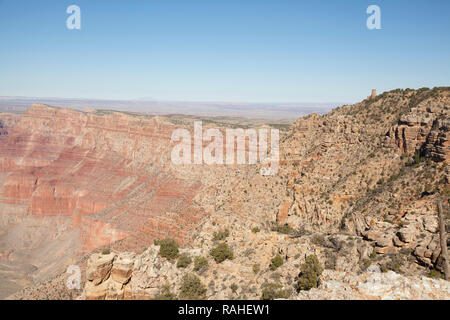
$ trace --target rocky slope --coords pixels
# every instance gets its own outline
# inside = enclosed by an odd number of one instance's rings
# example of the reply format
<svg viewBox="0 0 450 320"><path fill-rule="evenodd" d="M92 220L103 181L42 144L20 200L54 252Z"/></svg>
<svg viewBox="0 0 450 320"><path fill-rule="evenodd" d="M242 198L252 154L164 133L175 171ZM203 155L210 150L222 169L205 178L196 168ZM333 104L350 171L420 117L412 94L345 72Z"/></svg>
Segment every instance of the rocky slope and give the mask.
<svg viewBox="0 0 450 320"><path fill-rule="evenodd" d="M206 289L207 297L215 299L260 299L261 292L268 283L276 284L288 294L277 298L305 300L378 300L382 299L394 300L407 299L411 300L450 299L450 282L440 279L433 279L423 276L419 277L401 275L391 271L384 272L375 264L370 266L367 271L361 273L338 271L330 269L325 270L321 276L319 287L307 291L303 290L297 293L290 283L294 281L295 275L299 265L291 264L283 267L283 271L273 272L263 270L258 274L249 269L239 269L234 262L223 262L220 267L213 266L214 270L211 274L206 270L196 272L191 268L177 268L175 264L159 258L157 248L152 247L139 255L132 253L121 253L117 255L113 253L107 255L97 254L92 256L89 262L90 266L86 274L87 279L84 292L78 299L90 299L94 300L103 299L113 300L120 299L160 299L169 298L168 292L180 292L182 288L183 276L188 272L197 274L207 284ZM190 254L200 254L205 253L198 250Z"/></svg>
<svg viewBox="0 0 450 320"><path fill-rule="evenodd" d="M443 280L429 280L422 277L430 274L439 277L442 270L435 203L439 197L445 206L447 229L449 224L448 205L450 190L448 162L450 151L447 135L449 120L450 88L394 90L351 106L342 106L323 116L311 115L299 119L280 138L281 166L277 176L260 176L259 165L228 166L186 165L176 166L170 163L170 132L180 125L192 129L189 123L175 123L164 117L148 117L118 113L86 113L34 105L15 125L4 142L0 159L3 172L0 191L4 217L19 226L32 217L45 221L49 218L67 219L57 223L64 236L76 229L79 239L72 248L82 253L107 245L113 253L92 255L86 263L85 287L81 298L96 299L149 298L167 297L167 291L179 295L185 274L196 274L206 289L205 298L234 299L258 299L270 283L284 292L279 297L294 299L318 298L399 298L404 299L427 298L450 299L448 283ZM176 266L176 259L169 260L159 255L159 246L152 243L154 239L173 238L182 245L181 253L207 259L209 266L195 271L194 262L184 268ZM318 289L297 292L296 282L306 256L315 254L324 270ZM233 252L233 259L216 263L209 252L221 242L226 242ZM16 298L43 298L36 289L17 294ZM61 291L66 291L62 275L52 280ZM272 259L279 253L283 264L271 269ZM39 290L44 292L49 283L42 283ZM19 207L24 209L20 215L12 214ZM14 261L14 247L7 261Z"/></svg>
<svg viewBox="0 0 450 320"><path fill-rule="evenodd" d="M219 187L216 183L219 176L231 175L226 183L239 180L236 167L184 166L174 166L169 157L175 143L171 143L171 133L178 128L192 129L193 119L178 117L161 117L119 112L101 111L83 112L35 104L20 116L1 114L2 132L0 139L0 261L10 287L5 294L36 281L43 281L65 270L66 266L79 260L83 255L103 246L111 246L117 250L140 250L158 238L171 237L184 244L192 243L193 232L203 218L211 214L216 204L212 196ZM19 279L9 277L11 264L32 270ZM210 120L204 127L224 127Z"/></svg>

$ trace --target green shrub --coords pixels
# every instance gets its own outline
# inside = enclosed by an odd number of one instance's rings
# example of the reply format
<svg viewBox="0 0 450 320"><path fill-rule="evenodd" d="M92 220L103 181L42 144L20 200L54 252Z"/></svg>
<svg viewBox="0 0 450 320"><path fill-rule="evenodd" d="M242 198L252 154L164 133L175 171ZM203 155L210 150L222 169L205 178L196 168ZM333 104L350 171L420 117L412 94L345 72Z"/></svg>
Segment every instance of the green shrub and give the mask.
<svg viewBox="0 0 450 320"><path fill-rule="evenodd" d="M188 254L184 253L178 257L177 264L176 266L179 268L185 268L189 265L191 264L192 260Z"/></svg>
<svg viewBox="0 0 450 320"><path fill-rule="evenodd" d="M399 254L390 254L389 256L388 254L389 260L383 265L382 270L384 272L385 272L389 270L393 271L397 273L401 273L401 267L404 261L403 260L402 256Z"/></svg>
<svg viewBox="0 0 450 320"><path fill-rule="evenodd" d="M168 285L163 285L160 289L159 293L155 296L155 300L177 300L177 298L176 294L172 293L170 290L170 286Z"/></svg>
<svg viewBox="0 0 450 320"><path fill-rule="evenodd" d="M370 258L373 259L375 259L377 257L377 253L375 249L374 248L371 254L370 253Z"/></svg>
<svg viewBox="0 0 450 320"><path fill-rule="evenodd" d="M258 227L253 227L252 230L253 233L257 233L260 232L260 228Z"/></svg>
<svg viewBox="0 0 450 320"><path fill-rule="evenodd" d="M206 298L206 288L198 277L192 274L187 274L183 277L182 281L179 295L181 299L194 300L201 300Z"/></svg>
<svg viewBox="0 0 450 320"><path fill-rule="evenodd" d="M225 239L229 236L230 233L228 229L225 229L225 230L217 232L214 232L213 237L213 241L221 241Z"/></svg>
<svg viewBox="0 0 450 320"><path fill-rule="evenodd" d="M328 269L334 270L336 269L337 259L337 254L334 252L330 250L327 250L326 253L325 268Z"/></svg>
<svg viewBox="0 0 450 320"><path fill-rule="evenodd" d="M367 259L364 259L360 261L360 266L362 271L366 271L370 266L372 264L371 260Z"/></svg>
<svg viewBox="0 0 450 320"><path fill-rule="evenodd" d="M427 276L431 278L442 279L444 279L444 274L439 271L435 269L431 269L428 275Z"/></svg>
<svg viewBox="0 0 450 320"><path fill-rule="evenodd" d="M414 162L417 166L421 161L422 159L421 156L420 151L418 150L416 150L414 154Z"/></svg>
<svg viewBox="0 0 450 320"><path fill-rule="evenodd" d="M292 293L288 290L283 290L281 285L276 283L264 283L262 287L262 293L261 300L265 300L284 299L288 299Z"/></svg>
<svg viewBox="0 0 450 320"><path fill-rule="evenodd" d="M173 239L169 238L161 240L158 241L159 246L160 244L160 248L159 252L160 256L169 259L173 259L177 257L178 255L178 244Z"/></svg>
<svg viewBox="0 0 450 320"><path fill-rule="evenodd" d="M111 253L110 248L105 248L104 250L103 248L102 255L109 255Z"/></svg>
<svg viewBox="0 0 450 320"><path fill-rule="evenodd" d="M258 264L254 264L253 267L253 272L256 274L258 274L260 270L260 265Z"/></svg>
<svg viewBox="0 0 450 320"><path fill-rule="evenodd" d="M305 262L301 266L301 271L298 277L298 290L309 290L312 288L317 288L320 276L323 270L319 262L317 257L315 255L311 255L306 258Z"/></svg>
<svg viewBox="0 0 450 320"><path fill-rule="evenodd" d="M322 245L324 244L326 240L324 236L320 234L318 235L314 235L312 239L312 242L316 245Z"/></svg>
<svg viewBox="0 0 450 320"><path fill-rule="evenodd" d="M272 231L273 231L284 234L290 234L295 230L287 224L283 225L281 225L277 224L272 227Z"/></svg>
<svg viewBox="0 0 450 320"><path fill-rule="evenodd" d="M283 260L281 256L278 253L271 261L270 268L273 272L275 270L283 264Z"/></svg>
<svg viewBox="0 0 450 320"><path fill-rule="evenodd" d="M234 282L230 287L230 288L235 295L236 291L237 293L238 287Z"/></svg>
<svg viewBox="0 0 450 320"><path fill-rule="evenodd" d="M197 272L200 271L206 270L206 269L208 266L208 262L207 258L198 256L194 258L194 266L193 270Z"/></svg>
<svg viewBox="0 0 450 320"><path fill-rule="evenodd" d="M225 242L223 242L219 244L218 243L217 247L213 248L210 252L211 255L217 263L221 263L227 259L233 260L233 252Z"/></svg>

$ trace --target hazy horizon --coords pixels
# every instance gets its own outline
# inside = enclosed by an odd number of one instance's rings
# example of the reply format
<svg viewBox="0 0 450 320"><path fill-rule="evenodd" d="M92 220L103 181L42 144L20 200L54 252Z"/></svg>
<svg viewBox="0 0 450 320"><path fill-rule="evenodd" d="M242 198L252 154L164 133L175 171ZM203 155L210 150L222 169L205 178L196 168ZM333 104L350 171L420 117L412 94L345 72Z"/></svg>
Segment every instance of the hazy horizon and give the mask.
<svg viewBox="0 0 450 320"><path fill-rule="evenodd" d="M124 100L102 99L67 98L45 97L16 97L0 96L0 112L23 112L34 103L38 103L45 104L57 107L69 108L81 110L109 110L150 114L158 114L163 115L176 114L180 114L204 116L219 116L253 118L294 119L315 112L321 114L325 113L336 107L345 103L334 102L324 103L305 102L303 103L294 102L278 103L261 103L214 101L172 101L150 100Z"/></svg>

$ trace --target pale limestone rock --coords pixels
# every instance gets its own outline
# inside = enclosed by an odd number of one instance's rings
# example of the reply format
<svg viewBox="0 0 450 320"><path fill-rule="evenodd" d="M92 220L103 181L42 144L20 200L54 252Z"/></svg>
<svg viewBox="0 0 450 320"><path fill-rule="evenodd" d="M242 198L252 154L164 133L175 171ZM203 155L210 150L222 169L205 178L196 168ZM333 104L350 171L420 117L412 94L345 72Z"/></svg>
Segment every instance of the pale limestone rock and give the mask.
<svg viewBox="0 0 450 320"><path fill-rule="evenodd" d="M120 253L114 261L111 273L111 278L115 281L119 283L124 284L128 282L131 277L134 261L135 253L125 252L124 253Z"/></svg>
<svg viewBox="0 0 450 320"><path fill-rule="evenodd" d="M423 223L424 229L428 231L429 232L433 233L437 232L439 227L438 220L436 216L424 216L423 219Z"/></svg>
<svg viewBox="0 0 450 320"><path fill-rule="evenodd" d="M418 231L414 226L410 225L407 225L409 226L400 229L398 233L398 235L401 241L408 243L413 242L418 232Z"/></svg>
<svg viewBox="0 0 450 320"><path fill-rule="evenodd" d="M381 273L381 268L376 264L371 264L367 269L366 271L370 273Z"/></svg>
<svg viewBox="0 0 450 320"><path fill-rule="evenodd" d="M116 255L112 253L104 255L104 254L95 253L89 258L87 271L86 276L87 280L92 281L95 286L101 283L109 277L112 267L114 259Z"/></svg>
<svg viewBox="0 0 450 320"><path fill-rule="evenodd" d="M398 236L396 236L398 235L394 236L393 241L395 246L398 247L402 247L406 245L406 243L400 240Z"/></svg>
<svg viewBox="0 0 450 320"><path fill-rule="evenodd" d="M386 235L381 237L376 240L376 245L380 247L388 247L393 245L393 235Z"/></svg>
<svg viewBox="0 0 450 320"><path fill-rule="evenodd" d="M104 300L106 297L109 291L109 285L108 281L103 282L98 285L96 285L92 282L88 281L85 285L85 294L86 300Z"/></svg>
<svg viewBox="0 0 450 320"><path fill-rule="evenodd" d="M105 298L107 300L122 300L124 297L124 287L122 283L119 283L110 279L108 282L108 292Z"/></svg>
<svg viewBox="0 0 450 320"><path fill-rule="evenodd" d="M321 282L319 288L308 290L310 291L301 291L296 298L302 300L316 299L323 300L351 299L396 300L414 300L433 299L450 300L450 284L448 281L431 279L424 277L407 277L390 271L386 273L376 272L371 272L358 275L347 273L325 270L321 277Z"/></svg>
<svg viewBox="0 0 450 320"><path fill-rule="evenodd" d="M363 236L369 240L375 241L379 239L383 236L383 233L381 231L377 230L369 230L365 232L363 232Z"/></svg>

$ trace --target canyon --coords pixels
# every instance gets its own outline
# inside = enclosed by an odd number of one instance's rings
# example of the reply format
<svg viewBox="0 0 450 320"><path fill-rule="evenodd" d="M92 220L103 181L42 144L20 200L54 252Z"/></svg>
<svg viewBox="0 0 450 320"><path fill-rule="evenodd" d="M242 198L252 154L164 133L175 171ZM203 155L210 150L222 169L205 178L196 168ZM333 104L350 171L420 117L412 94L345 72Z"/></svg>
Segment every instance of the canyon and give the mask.
<svg viewBox="0 0 450 320"><path fill-rule="evenodd" d="M154 299L166 283L177 293L182 277L193 268L177 268L173 262L158 255L159 246L154 240L173 238L187 255L209 257L209 252L217 243L213 235L226 229L230 231L225 241L233 251L235 259L217 263L210 260L209 269L197 274L206 285L208 299L259 299L264 285L273 282L292 293L290 299L351 298L383 298L384 291L371 292L368 284L377 281L387 286L390 280L402 287L409 282L433 287L392 297L415 298L435 297L450 299L447 280L420 278L443 272L435 204L438 199L444 204L448 229L450 143L448 138L450 98L449 87L417 90L393 90L352 105L341 106L324 115L310 114L295 121L289 128L280 130L280 166L276 176L260 175L261 164L203 165L172 163L170 154L177 142L171 141L171 134L179 128L194 132L193 118L167 115L154 116L135 113L103 110L82 111L35 104L21 114L0 113L0 279L2 283L0 298L37 299L85 298L90 299ZM307 292L295 292L293 283L307 254L315 254L325 270L320 287ZM83 289L70 294L65 286L67 265L80 265L83 272ZM237 125L211 119L202 127L224 130ZM276 271L270 269L271 259L278 254L284 262ZM271 129L271 124L259 124L248 127ZM258 272L252 270L255 265L261 266ZM289 232L280 232L282 225Z"/></svg>
<svg viewBox="0 0 450 320"><path fill-rule="evenodd" d="M120 246L124 248L138 248L158 237L172 236L182 243L189 243L190 231L207 212L193 201L201 186L199 179L194 176L190 179L177 176L170 167L170 138L175 126L156 117L137 117L119 113L87 113L35 104L22 115L1 114L2 129L9 134L1 136L0 165L0 189L2 241L0 255L7 263L22 262L38 270L33 274L33 279L43 279L57 271L61 272L61 266L97 248L121 240Z"/></svg>

